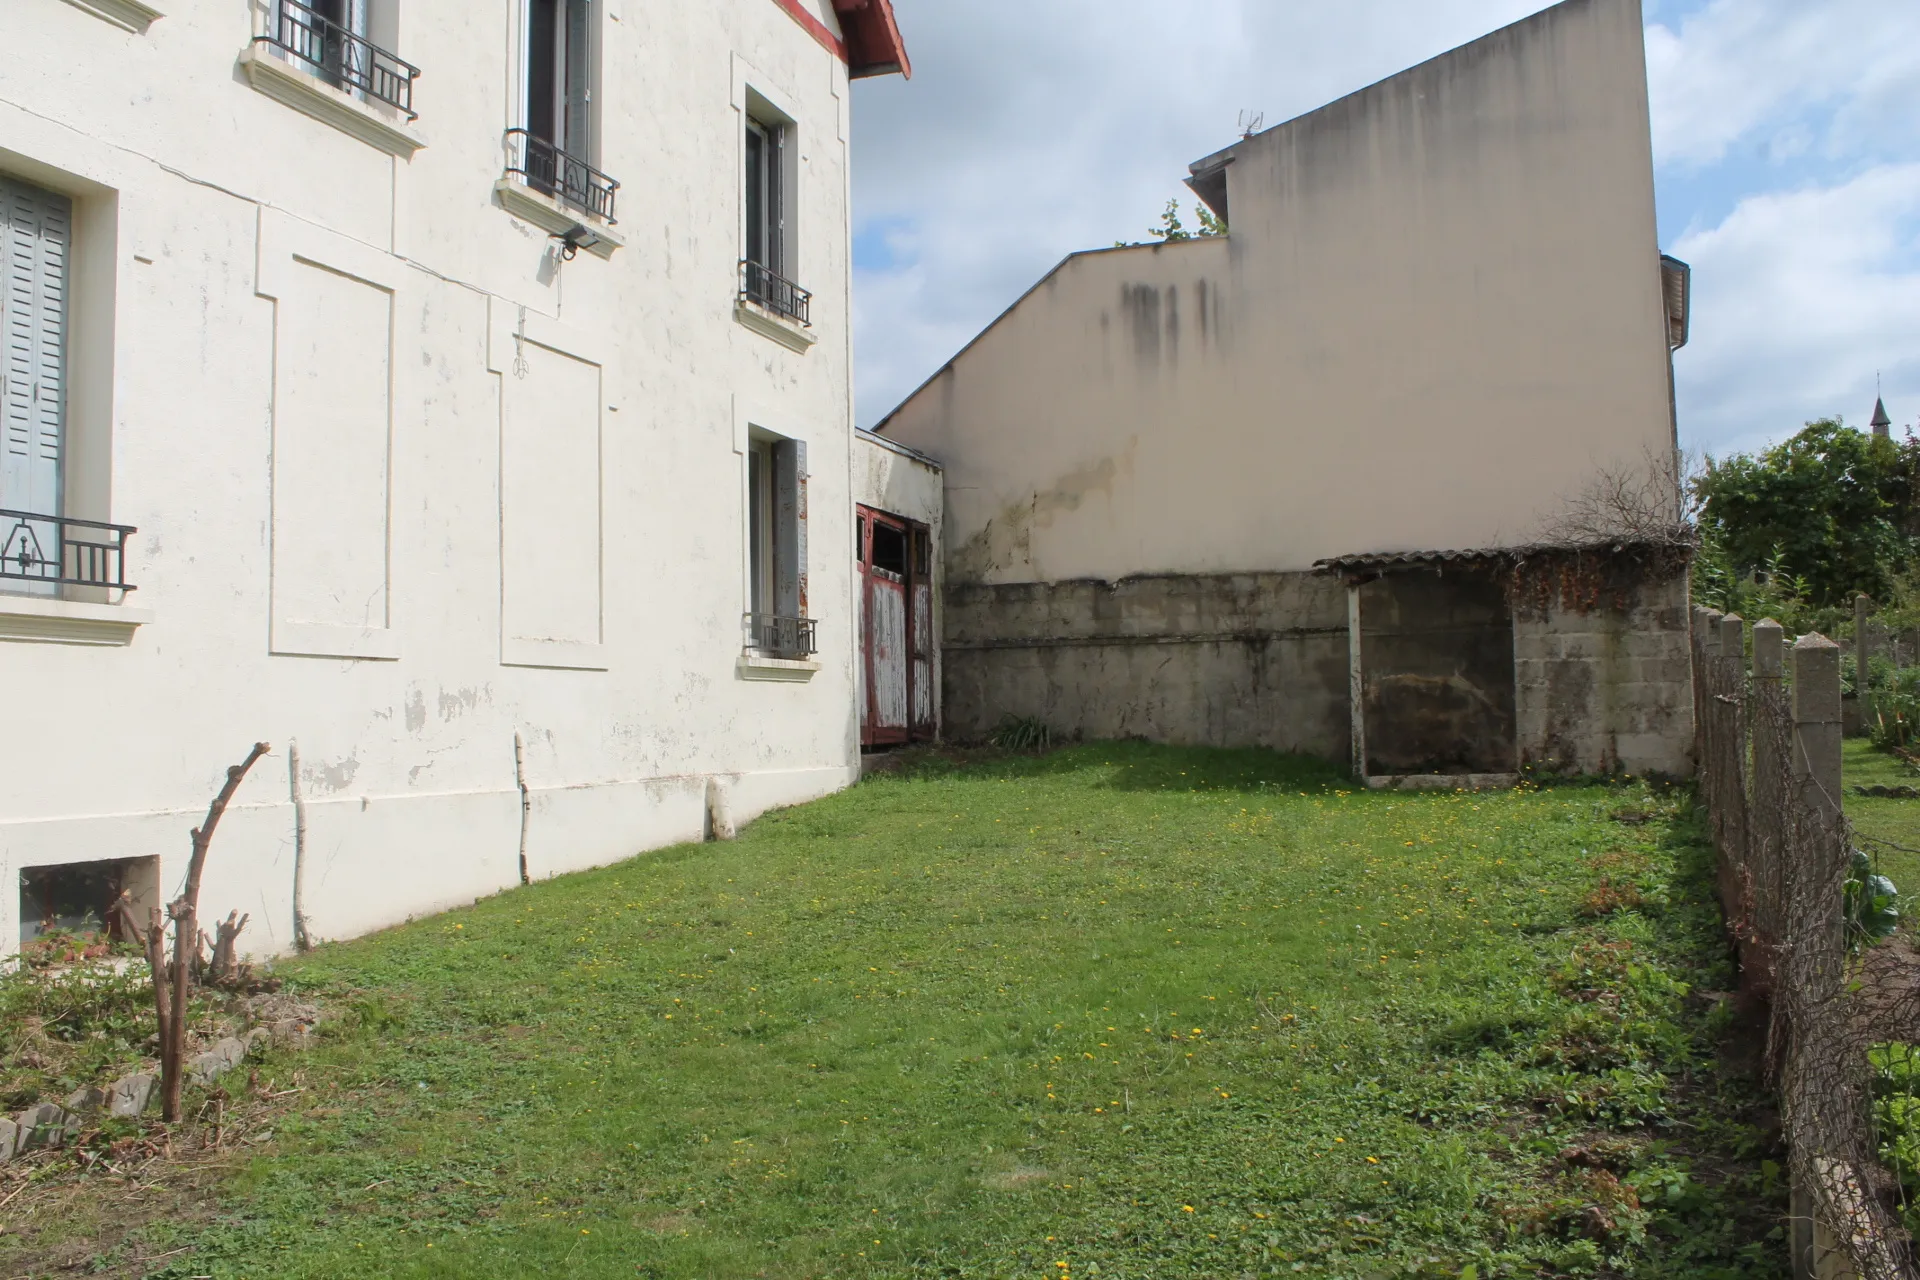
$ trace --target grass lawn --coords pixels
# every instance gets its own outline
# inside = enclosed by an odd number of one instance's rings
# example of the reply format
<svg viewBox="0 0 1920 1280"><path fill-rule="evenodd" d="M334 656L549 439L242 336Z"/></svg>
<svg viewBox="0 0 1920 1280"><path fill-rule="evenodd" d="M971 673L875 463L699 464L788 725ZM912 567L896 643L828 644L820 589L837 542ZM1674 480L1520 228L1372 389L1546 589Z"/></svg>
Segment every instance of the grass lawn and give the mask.
<svg viewBox="0 0 1920 1280"><path fill-rule="evenodd" d="M1881 869L1904 896L1920 893L1920 853L1910 852L1920 849L1920 800L1868 797L1851 793L1854 786L1920 787L1920 772L1896 757L1874 747L1866 738L1849 738L1843 744L1843 784L1849 789L1843 800L1846 813L1859 833L1898 845L1905 849L1872 844L1866 846L1879 860Z"/></svg>
<svg viewBox="0 0 1920 1280"><path fill-rule="evenodd" d="M1262 753L1184 751L1128 744L1082 746L1041 758L927 759L822 802L762 818L731 844L682 847L506 895L283 965L280 972L350 1012L304 1057L308 1090L265 1147L225 1175L217 1217L137 1232L144 1257L190 1247L147 1274L177 1277L1113 1277L1617 1275L1706 1278L1779 1274L1782 1190L1746 1084L1712 1060L1729 1006L1702 993L1731 984L1695 824L1680 800L1634 785L1465 794L1356 794L1325 767ZM0 1235L0 1275L21 1263Z"/></svg>

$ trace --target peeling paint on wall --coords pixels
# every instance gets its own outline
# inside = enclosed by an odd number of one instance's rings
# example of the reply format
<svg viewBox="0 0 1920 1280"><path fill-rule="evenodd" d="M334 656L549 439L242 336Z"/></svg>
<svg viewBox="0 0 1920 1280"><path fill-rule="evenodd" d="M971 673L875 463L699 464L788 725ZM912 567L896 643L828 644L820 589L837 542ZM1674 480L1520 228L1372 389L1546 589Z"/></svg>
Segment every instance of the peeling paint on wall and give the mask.
<svg viewBox="0 0 1920 1280"><path fill-rule="evenodd" d="M1034 576L1044 576L1043 567L1033 558L1032 531L1050 526L1057 516L1078 510L1089 497L1098 494L1112 498L1117 480L1132 478L1140 439L1133 435L1118 457L1109 457L1061 476L1051 487L1006 506L965 544L949 551L946 571L950 582L986 581L1011 571L1024 571Z"/></svg>

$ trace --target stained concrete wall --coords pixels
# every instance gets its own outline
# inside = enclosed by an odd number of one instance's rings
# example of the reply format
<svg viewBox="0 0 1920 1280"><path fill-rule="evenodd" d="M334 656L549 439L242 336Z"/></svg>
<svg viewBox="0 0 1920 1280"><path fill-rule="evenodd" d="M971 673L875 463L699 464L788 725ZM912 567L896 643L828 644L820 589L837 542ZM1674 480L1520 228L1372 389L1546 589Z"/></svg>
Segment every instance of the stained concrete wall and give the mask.
<svg viewBox="0 0 1920 1280"><path fill-rule="evenodd" d="M1227 238L1092 252L1069 258L881 424L885 434L941 458L948 471L948 571L953 582L1009 583L1307 569L1319 558L1373 551L1478 548L1530 542L1567 499L1586 491L1600 471L1672 467L1667 335L1656 228L1641 15L1639 0L1573 0L1233 147L1225 154L1232 231Z"/></svg>
<svg viewBox="0 0 1920 1280"><path fill-rule="evenodd" d="M1557 604L1546 611L1520 609L1514 623L1518 739L1522 766L1560 773L1692 776L1693 721L1688 583L1685 572L1648 580L1630 593L1622 610L1607 602L1585 614Z"/></svg>
<svg viewBox="0 0 1920 1280"><path fill-rule="evenodd" d="M1191 745L1262 746L1344 759L1349 747L1347 603L1344 584L1325 575L1292 573L1140 577L1113 583L1085 580L1050 583L950 585L947 592L945 728L949 737L983 738L1005 716L1038 716L1062 734L1099 739L1135 737Z"/></svg>
<svg viewBox="0 0 1920 1280"><path fill-rule="evenodd" d="M0 740L0 954L15 945L18 871L25 866L159 854L164 891L178 888L194 825L229 765L257 739L274 744L222 824L202 896L205 910L251 912L245 944L260 952L289 944L294 836L287 743L299 741L308 814L307 904L317 936L344 937L517 883L521 812L514 738L524 741L530 872L540 878L701 835L708 780L721 780L737 818L832 791L858 775L851 518L847 68L771 0L600 4L599 166L619 180L622 249L563 260L550 236L499 205L519 46L515 4L409 0L397 7L396 53L424 68L414 99L424 150L400 159L254 90L239 65L265 5L154 0L165 15L137 34L60 0L0 0L0 170L77 198L70 513L134 525L125 605L0 596L9 734ZM809 444L811 613L819 620L819 668L771 682L744 678L746 437L755 425ZM751 89L795 119L794 278L812 291L813 348L802 354L736 322L743 109ZM337 433L312 409L333 387L353 412ZM331 329L326 316L375 318Z"/></svg>

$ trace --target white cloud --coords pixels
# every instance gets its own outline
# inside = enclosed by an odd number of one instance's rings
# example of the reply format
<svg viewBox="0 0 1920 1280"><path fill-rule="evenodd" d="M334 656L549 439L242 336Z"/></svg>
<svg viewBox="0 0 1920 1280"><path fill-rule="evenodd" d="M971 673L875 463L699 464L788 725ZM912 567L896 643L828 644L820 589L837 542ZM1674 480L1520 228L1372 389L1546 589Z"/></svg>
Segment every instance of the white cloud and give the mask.
<svg viewBox="0 0 1920 1280"><path fill-rule="evenodd" d="M1915 140L1911 95L1920 73L1920 5L1874 0L1716 0L1675 24L1653 22L1646 31L1657 160L1662 163L1711 164L1745 141L1767 150L1777 136L1812 133L1809 116L1834 115L1821 129L1823 145L1832 150L1876 150L1898 140Z"/></svg>
<svg viewBox="0 0 1920 1280"><path fill-rule="evenodd" d="M1875 370L1884 374L1886 397L1899 422L1911 422L1920 404L1920 162L1878 166L1843 184L1749 196L1718 226L1683 237L1673 250L1695 270L1693 343L1676 355L1683 435L1711 452L1750 447L1790 434L1808 419L1838 413L1863 426L1873 404Z"/></svg>

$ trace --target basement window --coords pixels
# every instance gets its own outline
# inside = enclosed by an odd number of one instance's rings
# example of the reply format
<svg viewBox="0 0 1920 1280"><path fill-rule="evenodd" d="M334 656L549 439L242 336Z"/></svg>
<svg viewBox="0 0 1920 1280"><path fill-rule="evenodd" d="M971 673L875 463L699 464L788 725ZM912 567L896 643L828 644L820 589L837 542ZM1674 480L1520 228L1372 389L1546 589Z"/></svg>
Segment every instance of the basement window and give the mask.
<svg viewBox="0 0 1920 1280"><path fill-rule="evenodd" d="M136 922L144 922L151 907L159 905L159 859L147 857L22 868L19 885L20 944L29 944L58 929L78 933L106 933L118 940L130 940L115 909L123 894Z"/></svg>

